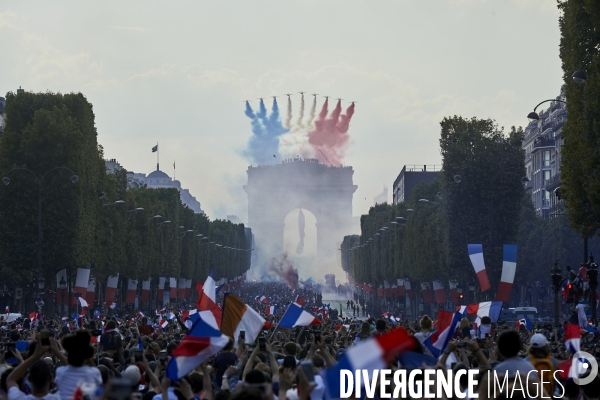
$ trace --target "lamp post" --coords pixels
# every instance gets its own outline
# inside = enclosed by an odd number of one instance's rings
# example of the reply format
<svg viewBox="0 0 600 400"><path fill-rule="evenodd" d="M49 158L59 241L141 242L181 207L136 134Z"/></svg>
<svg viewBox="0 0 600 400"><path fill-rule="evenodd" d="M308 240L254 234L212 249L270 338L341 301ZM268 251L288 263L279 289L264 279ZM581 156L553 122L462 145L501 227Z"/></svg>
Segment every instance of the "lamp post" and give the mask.
<svg viewBox="0 0 600 400"><path fill-rule="evenodd" d="M590 298L592 313L592 319L595 328L597 321L597 312L596 303L597 305L596 296L596 292L598 284L598 267L597 263L595 263L593 254L590 254L587 270L587 277L589 278L590 294L591 292Z"/></svg>
<svg viewBox="0 0 600 400"><path fill-rule="evenodd" d="M73 184L77 183L79 179L77 175L68 167L56 167L49 170L40 177L30 170L26 168L18 167L10 170L2 179L4 185L10 185L10 179L9 175L14 171L18 170L28 172L35 178L38 185L38 241L37 245L38 249L38 269L37 273L38 279L42 279L42 245L43 241L42 222L42 185L45 178L50 172L57 170L64 169L70 172L72 175L70 179ZM40 300L42 304L44 302Z"/></svg>
<svg viewBox="0 0 600 400"><path fill-rule="evenodd" d="M560 102L566 104L567 104L566 101L558 99L549 99L541 102L537 105L535 107L533 111L528 114L527 118L531 121L535 121L540 119L539 115L536 111L539 106L544 103L553 101L556 102Z"/></svg>
<svg viewBox="0 0 600 400"><path fill-rule="evenodd" d="M551 272L551 276L552 286L554 297L553 302L554 300L554 322L556 327L560 326L559 325L559 308L558 295L562 281L563 281L560 268L556 259L553 267L550 272Z"/></svg>

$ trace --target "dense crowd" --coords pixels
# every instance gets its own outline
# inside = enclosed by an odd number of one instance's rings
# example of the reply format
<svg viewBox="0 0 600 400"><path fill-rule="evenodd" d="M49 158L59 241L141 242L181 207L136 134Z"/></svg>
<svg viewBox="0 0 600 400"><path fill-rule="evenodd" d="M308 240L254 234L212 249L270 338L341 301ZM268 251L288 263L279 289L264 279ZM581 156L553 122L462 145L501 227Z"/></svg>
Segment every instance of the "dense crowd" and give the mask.
<svg viewBox="0 0 600 400"><path fill-rule="evenodd" d="M527 398L528 394L505 387L494 396L488 397L488 375L495 371L502 375L533 376L528 382L530 386L541 378L545 392L538 391L532 398L542 398L542 394L571 399L598 399L600 395L600 380L597 376L591 383L581 387L565 374L553 374L562 362L571 358L565 339L565 327L555 328L546 324L535 324L530 331L524 325L516 330L513 323L493 323L484 317L478 327L466 318L462 319L446 349L437 357L433 357L426 343L435 328L435 321L425 315L418 321L401 320L394 323L381 317L362 320L348 316L323 319L319 326L276 329L276 324L289 302L302 299L306 311L323 306L323 298L311 288L291 290L278 283L249 283L236 288L237 295L247 304L261 311L269 323L257 343L246 343L243 337L231 338L227 347L178 382L170 382L164 375L173 353L189 329L189 322L177 316L163 329L155 323L158 319L127 315L85 320L80 330L72 326L73 321L45 318L35 325L26 319L18 319L8 323L0 323L3 344L0 353L0 398L9 400L134 399L154 400L301 399L321 400L326 398L327 381L323 379L323 372L343 358L349 348L401 327L412 335L415 347L410 353L388 354L389 369L423 370L434 369L445 371L478 370L479 383L473 390L460 378L460 390L468 398ZM600 359L600 335L582 332L581 349ZM264 314L270 304L277 304L281 307L274 315ZM359 397L355 391L352 398L366 398L364 390ZM269 303L259 300L264 296Z"/></svg>

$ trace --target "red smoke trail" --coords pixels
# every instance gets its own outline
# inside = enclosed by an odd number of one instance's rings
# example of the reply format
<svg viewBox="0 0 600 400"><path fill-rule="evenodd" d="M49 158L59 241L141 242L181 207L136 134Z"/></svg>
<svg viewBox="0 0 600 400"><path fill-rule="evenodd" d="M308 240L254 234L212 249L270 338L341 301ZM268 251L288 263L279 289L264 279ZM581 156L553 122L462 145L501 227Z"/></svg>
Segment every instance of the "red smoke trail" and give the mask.
<svg viewBox="0 0 600 400"><path fill-rule="evenodd" d="M284 253L277 258L275 257L271 258L270 271L274 273L292 289L298 289L298 281L299 277L298 272L294 267L293 261L288 258L288 254Z"/></svg>
<svg viewBox="0 0 600 400"><path fill-rule="evenodd" d="M341 101L338 101L329 118L326 118L328 102L326 100L319 116L315 121L315 129L309 133L309 142L313 147L315 154L320 150L324 153L328 160L334 165L338 165L342 163L349 140L348 131L351 119L354 113L354 104L351 104L346 111L346 114L341 115Z"/></svg>

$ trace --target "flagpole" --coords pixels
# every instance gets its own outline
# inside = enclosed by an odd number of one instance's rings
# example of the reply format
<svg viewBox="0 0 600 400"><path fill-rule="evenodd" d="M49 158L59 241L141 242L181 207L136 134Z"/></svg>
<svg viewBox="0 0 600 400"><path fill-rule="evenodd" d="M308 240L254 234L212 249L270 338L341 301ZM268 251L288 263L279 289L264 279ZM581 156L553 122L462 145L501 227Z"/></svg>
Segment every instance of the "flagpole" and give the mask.
<svg viewBox="0 0 600 400"><path fill-rule="evenodd" d="M159 171L159 150L160 152L159 148L159 144L157 141L157 171Z"/></svg>

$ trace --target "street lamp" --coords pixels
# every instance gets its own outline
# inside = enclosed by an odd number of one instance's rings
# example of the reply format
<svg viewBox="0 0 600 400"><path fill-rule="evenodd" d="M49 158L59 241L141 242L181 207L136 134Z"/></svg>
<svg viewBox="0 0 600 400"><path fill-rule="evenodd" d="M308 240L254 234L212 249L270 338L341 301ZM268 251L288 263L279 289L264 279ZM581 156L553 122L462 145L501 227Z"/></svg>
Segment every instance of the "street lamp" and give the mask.
<svg viewBox="0 0 600 400"><path fill-rule="evenodd" d="M149 219L147 223L148 224L154 219L161 219L162 217L162 216L157 214L157 215L154 216L150 218Z"/></svg>
<svg viewBox="0 0 600 400"><path fill-rule="evenodd" d="M597 319L597 310L596 306L597 302L595 297L598 284L598 267L597 263L595 263L593 254L590 254L587 269L587 275L589 279L590 293L591 293L589 301L591 302L592 310L592 317L595 328Z"/></svg>
<svg viewBox="0 0 600 400"><path fill-rule="evenodd" d="M108 203L102 205L105 207L107 207L115 205L119 205L125 203L123 200L117 200L111 203Z"/></svg>
<svg viewBox="0 0 600 400"><path fill-rule="evenodd" d="M560 102L567 104L566 101L565 101L558 99L549 99L541 102L537 105L535 106L534 110L527 115L527 118L531 121L536 121L540 119L539 115L536 111L539 106L544 103L553 101Z"/></svg>
<svg viewBox="0 0 600 400"><path fill-rule="evenodd" d="M577 70L572 76L573 81L578 84L582 84L586 83L587 79L587 75L585 71L581 70Z"/></svg>
<svg viewBox="0 0 600 400"><path fill-rule="evenodd" d="M18 167L10 170L2 179L3 185L8 186L11 180L8 175L17 170L28 172L35 178L38 185L38 244L37 242L38 250L38 270L37 272L38 278L42 278L42 245L43 241L42 226L42 185L45 178L50 172L57 170L64 169L68 171L72 174L70 179L73 184L77 183L79 179L77 175L68 167L55 167L47 171L40 177L27 168ZM43 307L43 301L41 301L42 305Z"/></svg>
<svg viewBox="0 0 600 400"><path fill-rule="evenodd" d="M161 222L158 227L157 229L159 229L163 226L162 225L166 224L170 224L171 222L170 220L166 220L166 221Z"/></svg>
<svg viewBox="0 0 600 400"><path fill-rule="evenodd" d="M129 220L133 214L134 213L140 211L144 211L144 208L140 207L130 210L128 210L127 213L129 214L127 220L122 224L126 224Z"/></svg>
<svg viewBox="0 0 600 400"><path fill-rule="evenodd" d="M552 285L554 296L554 318L555 326L558 327L559 325L559 310L558 295L562 281L561 270L556 259L554 265L551 269L551 275Z"/></svg>

